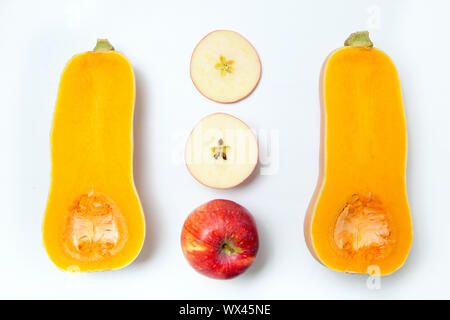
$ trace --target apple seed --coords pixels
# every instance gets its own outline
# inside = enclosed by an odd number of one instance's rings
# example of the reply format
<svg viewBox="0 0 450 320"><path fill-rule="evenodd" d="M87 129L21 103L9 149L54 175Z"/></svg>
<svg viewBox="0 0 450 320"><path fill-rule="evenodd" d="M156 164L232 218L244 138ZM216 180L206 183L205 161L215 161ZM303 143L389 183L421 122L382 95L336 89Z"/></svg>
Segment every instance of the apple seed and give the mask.
<svg viewBox="0 0 450 320"><path fill-rule="evenodd" d="M230 148L230 146L228 146L224 145L224 142L222 138L221 137L218 141L218 147L213 147L211 148L213 155L213 156L216 160L220 157L222 157L223 160L227 160L227 156L226 153Z"/></svg>

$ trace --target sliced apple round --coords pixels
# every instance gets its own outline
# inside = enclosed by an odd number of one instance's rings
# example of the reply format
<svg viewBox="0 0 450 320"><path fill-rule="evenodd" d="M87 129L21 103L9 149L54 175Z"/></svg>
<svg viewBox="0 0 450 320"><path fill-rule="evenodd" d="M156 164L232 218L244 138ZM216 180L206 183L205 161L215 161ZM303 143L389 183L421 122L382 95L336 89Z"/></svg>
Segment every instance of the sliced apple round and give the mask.
<svg viewBox="0 0 450 320"><path fill-rule="evenodd" d="M238 101L246 97L254 90L258 83L261 75L261 65L259 57L254 47L242 36L237 32L225 30L218 30L210 33L201 40L194 50L192 55L190 67L191 79L198 90L206 97L214 101L224 103L230 103Z"/></svg>
<svg viewBox="0 0 450 320"><path fill-rule="evenodd" d="M223 189L231 188L238 185L251 175L255 168L258 161L258 144L255 136L250 128L243 122L237 118L228 114L222 113L215 113L202 118L194 128L191 133L186 144L185 155L186 166L193 177L201 183L212 188Z"/></svg>

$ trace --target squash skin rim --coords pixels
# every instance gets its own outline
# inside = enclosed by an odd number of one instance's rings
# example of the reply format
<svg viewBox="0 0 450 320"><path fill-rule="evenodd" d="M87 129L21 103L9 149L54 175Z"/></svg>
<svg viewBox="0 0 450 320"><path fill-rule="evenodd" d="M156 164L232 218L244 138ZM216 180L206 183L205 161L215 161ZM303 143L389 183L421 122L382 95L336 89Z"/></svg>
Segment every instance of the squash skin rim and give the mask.
<svg viewBox="0 0 450 320"><path fill-rule="evenodd" d="M319 165L318 176L315 188L307 208L304 220L304 235L307 246L312 256L321 264L326 267L335 271L346 273L367 274L363 273L347 271L327 264L320 257L316 250L314 238L312 232L312 226L318 202L323 189L326 184L326 150L327 120L324 91L325 76L329 61L338 51L350 49L355 47L344 46L336 49L329 53L322 65L319 80L320 119L320 136L319 159ZM407 187L407 169L408 147L408 133L405 109L403 103L403 94L397 68L390 56L380 49L373 47L363 49L367 50L377 50L389 60L396 72L399 83L400 95L402 103L402 112L406 130L405 141L404 172L403 171L404 181L404 190L402 190L405 197L408 211L410 236L407 240L409 244L407 250L404 254L404 257L396 268L392 268L389 272L381 272L380 275L384 276L392 274L404 265L410 253L414 238L413 234L414 230L408 196Z"/></svg>
<svg viewBox="0 0 450 320"><path fill-rule="evenodd" d="M136 103L136 82L134 70L131 64L124 54L114 50L106 52L96 52L91 50L82 53L74 54L66 63L60 75L56 101L53 112L51 129L49 134L50 140L50 157L51 161L50 172L50 183L46 203L46 207L41 225L41 232L44 249L52 263L60 270L66 272L71 272L67 267L65 268L58 263L53 254L50 254L49 247L45 240L45 228L47 216L47 209L52 191L55 188L53 174L53 152L52 141L56 109L61 87L60 84L64 74L71 63L74 59L87 53L104 54L112 53L120 56L126 63L131 73L133 81L133 101L131 113L130 148L131 146L131 174L129 182L134 193L141 213L140 217L142 221L142 238L140 242L140 247L136 249L136 254L130 258L128 262L114 267L102 269L98 269L94 266L92 269L79 271L81 273L90 273L97 272L118 270L126 267L136 260L142 250L147 234L146 218L134 178L134 122Z"/></svg>

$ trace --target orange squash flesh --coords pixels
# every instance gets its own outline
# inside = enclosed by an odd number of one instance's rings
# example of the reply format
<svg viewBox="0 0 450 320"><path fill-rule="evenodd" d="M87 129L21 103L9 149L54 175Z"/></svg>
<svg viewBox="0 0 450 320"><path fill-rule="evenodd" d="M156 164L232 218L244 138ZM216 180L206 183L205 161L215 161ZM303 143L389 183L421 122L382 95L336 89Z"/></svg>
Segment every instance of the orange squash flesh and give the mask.
<svg viewBox="0 0 450 320"><path fill-rule="evenodd" d="M143 244L145 232L145 224L142 208L134 185L132 167L133 139L133 114L135 94L134 77L132 67L124 56L114 51L108 42L99 40L96 49L73 57L67 64L61 77L51 135L52 166L51 173L51 184L43 226L44 245L51 260L61 269L72 271L95 271L121 268L130 263L138 254Z"/></svg>
<svg viewBox="0 0 450 320"><path fill-rule="evenodd" d="M322 68L320 84L321 106L321 136L320 169L318 183L306 214L304 228L306 242L313 256L327 267L341 272L389 274L401 267L406 259L412 242L412 223L407 197L405 175L407 152L407 142L406 123L402 100L400 83L395 66L389 57L381 51L372 47L366 32L354 34L346 41L347 46L336 50L329 55Z"/></svg>

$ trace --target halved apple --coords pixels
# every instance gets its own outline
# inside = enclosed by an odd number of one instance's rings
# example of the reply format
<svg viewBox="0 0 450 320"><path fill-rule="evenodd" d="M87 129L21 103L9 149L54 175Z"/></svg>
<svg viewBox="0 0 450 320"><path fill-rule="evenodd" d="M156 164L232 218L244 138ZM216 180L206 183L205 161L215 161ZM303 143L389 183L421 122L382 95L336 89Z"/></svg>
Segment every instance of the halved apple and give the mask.
<svg viewBox="0 0 450 320"><path fill-rule="evenodd" d="M254 90L258 83L261 75L261 65L259 57L254 47L242 36L237 32L225 30L218 30L210 33L201 40L194 50L192 55L190 67L191 79L198 90L206 97L214 101L224 103L230 103L238 101L246 97Z"/></svg>
<svg viewBox="0 0 450 320"><path fill-rule="evenodd" d="M222 113L215 113L202 118L194 128L188 139L186 146L185 155L186 166L193 177L203 184L213 188L224 189L231 188L238 185L251 175L255 168L258 161L258 144L255 136L250 128L243 122L237 118L228 114Z"/></svg>

